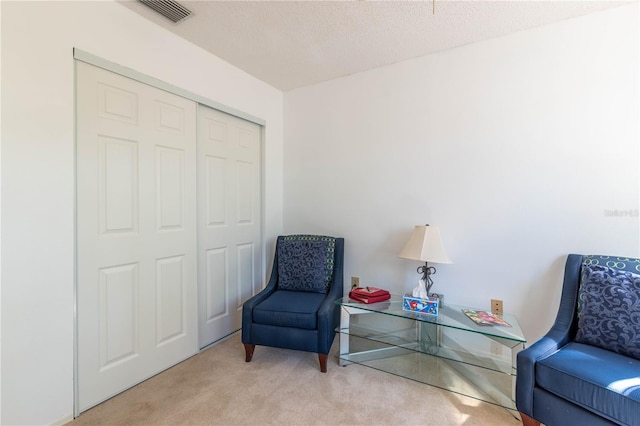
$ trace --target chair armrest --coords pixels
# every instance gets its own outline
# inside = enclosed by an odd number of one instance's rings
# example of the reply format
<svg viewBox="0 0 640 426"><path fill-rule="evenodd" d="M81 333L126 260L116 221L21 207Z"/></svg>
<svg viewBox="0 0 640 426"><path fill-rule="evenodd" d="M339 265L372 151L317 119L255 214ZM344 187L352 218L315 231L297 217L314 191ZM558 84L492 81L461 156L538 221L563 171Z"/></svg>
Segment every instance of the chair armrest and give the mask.
<svg viewBox="0 0 640 426"><path fill-rule="evenodd" d="M275 292L278 278L277 269L277 254L269 281L266 287L257 294L250 298L243 304L242 313L242 343L251 343L251 333L253 309L273 293Z"/></svg>
<svg viewBox="0 0 640 426"><path fill-rule="evenodd" d="M335 256L336 262L334 266L334 278L327 296L319 308L317 316L318 324L318 337L319 335L318 349L319 353L328 354L335 335L335 329L339 326L340 320L340 314L339 307L334 302L343 297L344 291L343 287L344 283L343 279L344 271L344 238L336 238L336 251Z"/></svg>
<svg viewBox="0 0 640 426"><path fill-rule="evenodd" d="M554 353L569 342L575 333L575 319L577 292L579 284L582 255L570 254L566 260L563 286L559 309L554 324L547 334L528 348L518 353L517 358L516 405L519 411L531 417L535 418L533 414L533 390L535 386L535 363Z"/></svg>
<svg viewBox="0 0 640 426"><path fill-rule="evenodd" d="M335 334L335 330L339 324L339 307L334 303L342 297L342 286L335 285L336 289L332 288L320 307L317 314L318 326L318 335L320 339L318 352L326 354L329 352ZM337 287L341 287L339 292Z"/></svg>
<svg viewBox="0 0 640 426"><path fill-rule="evenodd" d="M533 418L533 390L535 386L535 364L553 354L568 342L568 333L557 329L551 329L547 334L528 348L522 351L521 350L517 355L516 399L516 405L519 411Z"/></svg>

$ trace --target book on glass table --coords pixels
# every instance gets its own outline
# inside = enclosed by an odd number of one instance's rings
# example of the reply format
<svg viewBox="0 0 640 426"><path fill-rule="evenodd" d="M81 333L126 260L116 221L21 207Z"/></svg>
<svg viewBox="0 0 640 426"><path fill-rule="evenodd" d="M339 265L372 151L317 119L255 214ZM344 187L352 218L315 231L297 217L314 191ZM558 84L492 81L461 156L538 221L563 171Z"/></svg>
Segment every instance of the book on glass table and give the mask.
<svg viewBox="0 0 640 426"><path fill-rule="evenodd" d="M389 291L380 288L368 286L369 287L357 287L353 289L349 292L349 298L366 304L375 303L388 300L391 297Z"/></svg>
<svg viewBox="0 0 640 426"><path fill-rule="evenodd" d="M510 327L510 324L494 314L490 312L486 311L482 311L464 308L462 311L464 314L477 324L482 325L494 325L505 326Z"/></svg>

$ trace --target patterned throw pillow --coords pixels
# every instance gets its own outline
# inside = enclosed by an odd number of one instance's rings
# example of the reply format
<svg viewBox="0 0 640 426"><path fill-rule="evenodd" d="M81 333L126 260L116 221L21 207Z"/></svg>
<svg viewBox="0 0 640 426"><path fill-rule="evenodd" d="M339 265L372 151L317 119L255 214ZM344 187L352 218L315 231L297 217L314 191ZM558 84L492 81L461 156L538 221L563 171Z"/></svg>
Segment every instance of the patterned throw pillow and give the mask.
<svg viewBox="0 0 640 426"><path fill-rule="evenodd" d="M335 246L335 238L323 236L303 235L293 235L283 237L278 246L278 288L285 290L290 290L323 293L327 292L333 275Z"/></svg>
<svg viewBox="0 0 640 426"><path fill-rule="evenodd" d="M583 264L580 287L578 294L578 330L575 341L592 345L635 358L640 360L640 275L600 265Z"/></svg>
<svg viewBox="0 0 640 426"><path fill-rule="evenodd" d="M600 255L583 255L583 264L588 265L599 265L606 266L610 268L640 274L640 259L624 257Z"/></svg>

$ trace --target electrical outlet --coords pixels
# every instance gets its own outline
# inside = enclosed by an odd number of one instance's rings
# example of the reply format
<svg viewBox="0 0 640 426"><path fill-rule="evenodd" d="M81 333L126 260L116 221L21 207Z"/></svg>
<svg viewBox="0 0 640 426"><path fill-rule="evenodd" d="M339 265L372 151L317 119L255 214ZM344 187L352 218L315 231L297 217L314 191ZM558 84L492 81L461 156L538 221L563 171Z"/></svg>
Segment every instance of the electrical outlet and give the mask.
<svg viewBox="0 0 640 426"><path fill-rule="evenodd" d="M353 289L360 286L360 281L359 277L352 276L351 279L351 288Z"/></svg>
<svg viewBox="0 0 640 426"><path fill-rule="evenodd" d="M501 315L504 313L503 308L503 301L498 299L491 299L491 309L493 314Z"/></svg>

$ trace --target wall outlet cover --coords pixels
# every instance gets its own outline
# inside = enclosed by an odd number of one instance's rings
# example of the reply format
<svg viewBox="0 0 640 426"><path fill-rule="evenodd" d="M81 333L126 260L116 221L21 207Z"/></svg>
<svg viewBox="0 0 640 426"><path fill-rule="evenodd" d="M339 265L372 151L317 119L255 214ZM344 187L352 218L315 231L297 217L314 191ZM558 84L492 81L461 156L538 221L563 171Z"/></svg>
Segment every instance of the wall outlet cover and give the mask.
<svg viewBox="0 0 640 426"><path fill-rule="evenodd" d="M359 277L352 276L351 279L351 287L352 289L360 286L360 281Z"/></svg>
<svg viewBox="0 0 640 426"><path fill-rule="evenodd" d="M493 314L496 314L501 315L504 313L503 308L503 301L498 299L491 299L491 310Z"/></svg>

